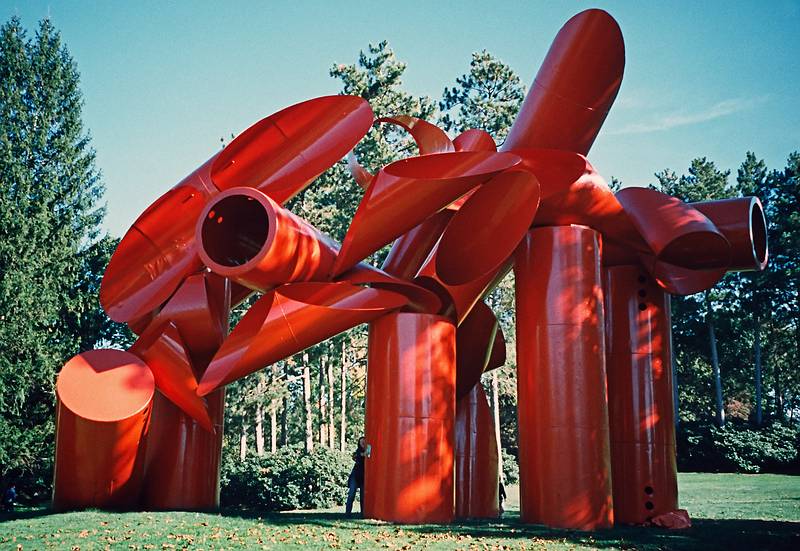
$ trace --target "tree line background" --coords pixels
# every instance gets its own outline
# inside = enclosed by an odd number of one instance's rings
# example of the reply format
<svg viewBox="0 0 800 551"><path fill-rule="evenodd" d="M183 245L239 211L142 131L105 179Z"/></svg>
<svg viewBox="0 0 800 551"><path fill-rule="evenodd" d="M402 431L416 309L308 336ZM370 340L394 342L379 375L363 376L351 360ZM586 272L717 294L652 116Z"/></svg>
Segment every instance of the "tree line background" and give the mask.
<svg viewBox="0 0 800 551"><path fill-rule="evenodd" d="M25 480L28 487L47 492L54 446L54 379L63 362L76 353L98 347L128 347L134 338L125 326L111 322L101 310L97 296L102 274L119 239L103 233L104 187L89 135L81 120L82 101L77 67L53 25L46 19L30 34L14 17L0 27L0 476ZM770 167L749 151L734 174L701 155L685 169L656 171L650 186L690 202L756 194L763 201L768 221L770 264L766 272L729 274L712 291L673 299L673 325L681 464L688 468L751 470L786 467L796 460L798 415L800 411L800 275L798 265L800 246L800 152L791 153L784 167ZM314 449L350 450L363 431L368 328L361 326L228 386L224 453L229 462L278 456L289 446L310 452ZM333 65L329 75L341 84L341 92L366 98L378 117L407 113L439 124L453 136L468 128L483 128L501 144L524 98L525 86L511 68L486 51L473 53L460 77L437 98L414 96L402 87L405 67L385 41L361 51L354 63ZM341 161L289 203L288 207L340 242L363 194ZM507 335L508 364L483 378L493 407L499 414L502 446L510 466L517 451L513 271L488 298ZM360 161L371 171L417 151L411 138L397 129L385 125L373 129L355 150ZM244 304L233 313L234 324L250 304ZM380 266L386 248L369 260ZM624 184L611 177L614 189Z"/></svg>

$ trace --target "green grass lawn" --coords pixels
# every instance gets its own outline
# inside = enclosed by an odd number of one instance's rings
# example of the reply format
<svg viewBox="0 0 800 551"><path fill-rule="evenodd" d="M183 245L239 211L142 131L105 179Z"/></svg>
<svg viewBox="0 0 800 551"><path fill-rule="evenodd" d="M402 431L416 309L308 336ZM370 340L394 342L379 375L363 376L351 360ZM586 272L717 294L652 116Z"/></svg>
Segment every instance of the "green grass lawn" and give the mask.
<svg viewBox="0 0 800 551"><path fill-rule="evenodd" d="M767 475L696 474L680 474L681 506L688 509L694 521L693 529L673 531L654 528L622 527L594 533L547 529L518 523L518 493L510 487L507 514L501 521L465 523L446 526L427 525L402 526L366 520L343 518L341 510L311 511L265 514L228 510L215 514L171 512L118 514L93 511L52 515L45 509L31 509L0 517L0 549L285 549L418 549L636 549L649 550L678 549L775 549L800 550L800 477Z"/></svg>

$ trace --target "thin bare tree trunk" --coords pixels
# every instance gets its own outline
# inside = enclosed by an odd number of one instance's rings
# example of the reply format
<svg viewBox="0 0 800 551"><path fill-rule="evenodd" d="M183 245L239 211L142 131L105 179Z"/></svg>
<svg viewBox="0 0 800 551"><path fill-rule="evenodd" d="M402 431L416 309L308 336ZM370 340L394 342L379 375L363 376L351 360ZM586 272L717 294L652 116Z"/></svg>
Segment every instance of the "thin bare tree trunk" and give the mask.
<svg viewBox="0 0 800 551"><path fill-rule="evenodd" d="M261 403L259 402L256 406L255 433L256 431L256 451L259 456L264 456L264 445L263 422L263 408Z"/></svg>
<svg viewBox="0 0 800 551"><path fill-rule="evenodd" d="M715 331L709 291L705 291L706 309L706 321L709 333L709 340L711 356L712 369L714 381L715 397L715 421L718 426L723 426L725 422L725 417L723 401L721 379Z"/></svg>
<svg viewBox="0 0 800 551"><path fill-rule="evenodd" d="M327 422L328 418L327 411L327 393L325 381L327 368L327 356L323 355L320 361L319 372L319 393L318 408L320 417L319 430L319 435L320 445L327 447L328 445L328 429Z"/></svg>
<svg viewBox="0 0 800 551"><path fill-rule="evenodd" d="M341 379L341 396L340 419L340 439L339 443L340 451L344 452L346 445L346 406L347 372L347 361L345 341L343 339L342 346Z"/></svg>
<svg viewBox="0 0 800 551"><path fill-rule="evenodd" d="M763 421L762 388L762 374L761 351L760 324L757 313L754 318L754 357L755 379L755 398L756 402L755 423L757 426L761 426Z"/></svg>
<svg viewBox="0 0 800 551"><path fill-rule="evenodd" d="M243 423L242 426L242 431L240 437L239 453L241 462L245 460L247 449L247 425Z"/></svg>
<svg viewBox="0 0 800 551"><path fill-rule="evenodd" d="M498 454L498 472L500 476L500 481L504 483L502 450L500 426L499 395L499 383L498 370L494 369L491 374L492 396L492 405L494 421L495 436Z"/></svg>
<svg viewBox="0 0 800 551"><path fill-rule="evenodd" d="M288 445L288 425L287 427L288 420L289 400L288 391L287 394L283 396L282 404L280 420L281 427L280 446L284 447Z"/></svg>
<svg viewBox="0 0 800 551"><path fill-rule="evenodd" d="M306 436L305 448L307 452L313 451L314 443L314 437L311 398L311 387L310 370L308 353L303 353L303 392L304 404Z"/></svg>
<svg viewBox="0 0 800 551"><path fill-rule="evenodd" d="M331 449L335 449L335 432L334 395L334 386L333 363L332 358L328 359L326 376L327 374L328 404L329 404L328 411L328 419L329 445Z"/></svg>
<svg viewBox="0 0 800 551"><path fill-rule="evenodd" d="M270 449L271 453L275 453L277 450L277 412L279 404L278 398L276 397L279 377L277 364L273 364L272 369L272 383L273 397L270 402L270 406L269 410L270 416Z"/></svg>

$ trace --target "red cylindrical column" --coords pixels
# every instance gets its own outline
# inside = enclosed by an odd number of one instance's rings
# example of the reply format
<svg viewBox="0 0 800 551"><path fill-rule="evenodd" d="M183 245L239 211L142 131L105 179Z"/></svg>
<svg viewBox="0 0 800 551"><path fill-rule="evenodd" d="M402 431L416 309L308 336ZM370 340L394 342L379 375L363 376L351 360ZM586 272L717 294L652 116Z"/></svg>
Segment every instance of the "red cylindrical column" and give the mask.
<svg viewBox="0 0 800 551"><path fill-rule="evenodd" d="M215 391L207 396L209 415L216 431L211 433L158 392L154 400L151 424L147 442L146 459L146 478L143 491L143 507L147 510L213 510L219 507L219 484L224 412L224 388Z"/></svg>
<svg viewBox="0 0 800 551"><path fill-rule="evenodd" d="M455 438L456 508L456 516L460 518L497 518L499 514L499 472L498 451L493 417L483 387L479 381L471 391L457 401Z"/></svg>
<svg viewBox="0 0 800 551"><path fill-rule="evenodd" d="M366 436L369 452L365 464L365 481L363 508L365 517L403 523L451 522L454 516L454 437L456 364L455 347L455 326L449 318L437 315L410 313L391 313L370 324L367 402L366 407Z"/></svg>
<svg viewBox="0 0 800 551"><path fill-rule="evenodd" d="M605 284L609 413L615 518L620 523L641 524L658 515L676 510L678 506L676 457L670 337L671 328L669 296L638 266L625 265L605 268Z"/></svg>
<svg viewBox="0 0 800 551"><path fill-rule="evenodd" d="M108 509L132 509L137 507L141 489L144 461L143 436L146 431L155 387L153 375L145 363L133 354L118 350L91 350L75 356L66 363L59 374L56 386L58 400L57 411L56 452L53 487L53 509L60 510L94 507Z"/></svg>
<svg viewBox="0 0 800 551"><path fill-rule="evenodd" d="M573 529L592 529L609 527L613 524L603 312L600 264L600 237L596 231L582 226L539 227L530 231L517 251L515 259L516 291L519 441L521 517L523 521Z"/></svg>

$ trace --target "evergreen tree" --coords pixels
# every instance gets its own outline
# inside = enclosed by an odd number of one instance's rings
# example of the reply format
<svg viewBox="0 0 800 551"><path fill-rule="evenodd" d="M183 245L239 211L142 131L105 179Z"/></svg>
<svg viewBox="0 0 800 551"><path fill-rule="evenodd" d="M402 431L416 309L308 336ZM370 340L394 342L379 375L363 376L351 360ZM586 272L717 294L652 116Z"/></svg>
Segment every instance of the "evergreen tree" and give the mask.
<svg viewBox="0 0 800 551"><path fill-rule="evenodd" d="M0 28L0 462L3 472L25 473L44 465L52 456L54 408L53 376L67 358L105 339L113 341L122 334L118 326L112 326L100 309L97 296L100 278L115 243L99 236L104 209L98 204L104 190L88 135L81 122L82 101L77 67L50 21L43 20L34 36L29 39L17 18L12 18Z"/></svg>

